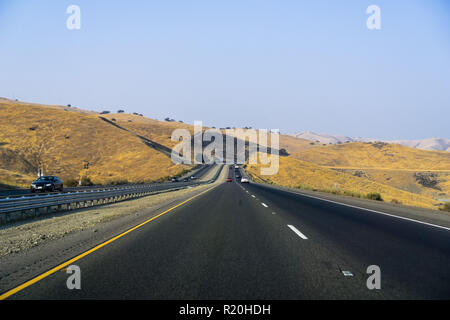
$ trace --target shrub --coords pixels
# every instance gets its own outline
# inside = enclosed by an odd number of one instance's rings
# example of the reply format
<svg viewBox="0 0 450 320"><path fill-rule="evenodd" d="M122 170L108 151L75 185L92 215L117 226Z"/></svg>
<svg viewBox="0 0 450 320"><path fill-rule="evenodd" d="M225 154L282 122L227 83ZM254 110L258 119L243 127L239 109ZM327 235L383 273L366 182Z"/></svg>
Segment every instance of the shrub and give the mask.
<svg viewBox="0 0 450 320"><path fill-rule="evenodd" d="M444 204L443 207L440 208L441 211L445 211L450 212L450 202L448 202Z"/></svg>
<svg viewBox="0 0 450 320"><path fill-rule="evenodd" d="M117 113L124 113L124 110L118 110Z"/></svg>
<svg viewBox="0 0 450 320"><path fill-rule="evenodd" d="M129 184L129 181L126 179L115 179L117 180L112 180L107 183L110 185L124 185Z"/></svg>
<svg viewBox="0 0 450 320"><path fill-rule="evenodd" d="M109 111L103 111L99 114L108 114L111 112Z"/></svg>
<svg viewBox="0 0 450 320"><path fill-rule="evenodd" d="M358 198L361 198L361 194L356 192L345 190L343 191L344 195Z"/></svg>
<svg viewBox="0 0 450 320"><path fill-rule="evenodd" d="M377 192L371 192L370 194L369 192L366 196L367 199L379 201L383 201L381 194Z"/></svg>
<svg viewBox="0 0 450 320"><path fill-rule="evenodd" d="M393 204L402 204L402 202L396 199L392 199L391 202Z"/></svg>
<svg viewBox="0 0 450 320"><path fill-rule="evenodd" d="M191 171L187 169L183 169L181 172L173 176L177 178L178 178L188 173L189 172Z"/></svg>
<svg viewBox="0 0 450 320"><path fill-rule="evenodd" d="M79 185L79 181L76 179L71 178L66 180L65 180L63 184L64 184L65 187L77 187Z"/></svg>
<svg viewBox="0 0 450 320"><path fill-rule="evenodd" d="M81 180L81 185L84 186L93 186L94 184L89 177L83 177Z"/></svg>

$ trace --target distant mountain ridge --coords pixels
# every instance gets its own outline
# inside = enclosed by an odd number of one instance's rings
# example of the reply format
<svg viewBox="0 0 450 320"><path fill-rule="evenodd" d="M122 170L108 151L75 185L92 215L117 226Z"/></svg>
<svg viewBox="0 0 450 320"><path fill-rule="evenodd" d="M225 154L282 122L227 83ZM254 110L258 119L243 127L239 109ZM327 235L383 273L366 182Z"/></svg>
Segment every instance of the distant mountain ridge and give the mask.
<svg viewBox="0 0 450 320"><path fill-rule="evenodd" d="M414 148L428 150L446 151L450 152L450 139L436 138L427 138L429 139L415 140L399 140L391 141L391 143L395 143Z"/></svg>
<svg viewBox="0 0 450 320"><path fill-rule="evenodd" d="M373 142L378 141L382 142L398 144L409 147L418 149L440 151L445 151L450 152L450 139L438 138L430 138L418 140L386 140L366 138L356 137L358 138L353 138L348 136L340 135L333 135L320 133L320 134L309 131L305 131L297 134L293 134L294 137L308 140L325 144L336 144L348 142Z"/></svg>

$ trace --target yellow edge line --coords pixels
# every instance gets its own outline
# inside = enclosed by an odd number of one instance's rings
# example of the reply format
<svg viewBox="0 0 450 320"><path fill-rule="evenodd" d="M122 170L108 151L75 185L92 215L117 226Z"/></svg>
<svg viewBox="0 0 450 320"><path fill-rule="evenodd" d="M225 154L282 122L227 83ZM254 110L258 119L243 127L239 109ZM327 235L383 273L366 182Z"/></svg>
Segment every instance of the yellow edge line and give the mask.
<svg viewBox="0 0 450 320"><path fill-rule="evenodd" d="M216 185L184 201L157 215L122 233L116 236L73 258L28 281L19 286L8 291L1 295L0 296L0 300L3 300L28 287L47 277L56 272L78 260L88 255L109 244L131 232L150 222L180 206L209 191L216 187Z"/></svg>

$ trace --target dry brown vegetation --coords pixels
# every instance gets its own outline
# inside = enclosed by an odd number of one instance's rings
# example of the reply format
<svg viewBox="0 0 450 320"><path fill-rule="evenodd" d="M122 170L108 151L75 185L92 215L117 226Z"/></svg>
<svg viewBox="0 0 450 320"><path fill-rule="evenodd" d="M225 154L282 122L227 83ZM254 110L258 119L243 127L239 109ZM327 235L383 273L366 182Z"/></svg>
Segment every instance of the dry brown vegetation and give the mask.
<svg viewBox="0 0 450 320"><path fill-rule="evenodd" d="M308 162L295 159L291 157L279 157L280 165L278 174L271 176L261 176L260 171L261 165L247 165L247 171L258 181L280 185L295 188L328 192L357 197L367 197L368 194L376 192L380 194L384 201L401 203L407 205L438 209L439 202L429 197L401 190L388 185L376 182L363 177L357 177L345 172L330 169Z"/></svg>
<svg viewBox="0 0 450 320"><path fill-rule="evenodd" d="M296 159L310 162L326 168L343 171L363 179L383 184L401 190L438 200L450 198L450 153L443 151L430 151L411 148L395 144L390 144L378 142L372 143L352 143L319 147L298 152L293 155Z"/></svg>
<svg viewBox="0 0 450 320"><path fill-rule="evenodd" d="M393 203L418 206L437 209L442 202L441 199L450 199L450 153L446 152L420 150L393 144L379 143L349 143L338 145L317 146L310 148L306 148L293 154L287 159L280 158L280 170L278 174L272 177L261 177L257 175L258 167L249 165L249 170L260 179L264 179L268 182L293 187L319 190L329 192L336 192L335 187L336 183L339 193L359 197L363 197L372 192L380 193L383 199Z"/></svg>
<svg viewBox="0 0 450 320"><path fill-rule="evenodd" d="M193 126L177 122L172 122L160 121L144 117L137 115L121 113L122 114L111 114L103 115L101 116L111 121L115 118L117 124L125 129L135 133L141 136L170 148L173 148L178 142L170 140L173 130L178 129L186 129L193 134Z"/></svg>
<svg viewBox="0 0 450 320"><path fill-rule="evenodd" d="M0 99L0 178L0 188L5 185L26 187L36 174L38 167L44 168L44 174L55 174L66 180L76 181L81 178L90 178L94 183L141 182L153 181L177 174L188 168L185 166L175 166L166 153L178 142L170 140L173 129L186 129L193 134L193 126L178 122L160 121L126 113L100 114L79 109L57 106L48 106ZM450 198L450 152L420 150L393 144L379 143L350 143L324 146L320 144L286 135L279 135L280 146L286 153L280 159L280 169L277 175L267 177L259 176L260 166L250 165L247 170L258 180L293 187L319 190L360 197L364 197L371 193L379 193L384 201L430 208L438 208L442 201Z"/></svg>
<svg viewBox="0 0 450 320"><path fill-rule="evenodd" d="M185 166L175 166L167 155L148 147L137 137L133 134L115 127L100 119L98 114L78 111L50 106L20 103L4 100L0 100L0 158L1 164L0 183L11 185L22 186L25 181L36 174L38 168L42 168L45 174L52 174L57 175L64 179L88 177L95 183L108 183L112 181L125 180L132 182L140 182L153 181L167 176L176 174L186 168Z"/></svg>
<svg viewBox="0 0 450 320"><path fill-rule="evenodd" d="M403 170L424 171L450 171L450 153L443 151L429 151L416 149L394 144L378 143L345 143L347 144L323 146L301 151L292 155L297 159L310 162L325 167L358 169L365 168L394 170L393 169Z"/></svg>

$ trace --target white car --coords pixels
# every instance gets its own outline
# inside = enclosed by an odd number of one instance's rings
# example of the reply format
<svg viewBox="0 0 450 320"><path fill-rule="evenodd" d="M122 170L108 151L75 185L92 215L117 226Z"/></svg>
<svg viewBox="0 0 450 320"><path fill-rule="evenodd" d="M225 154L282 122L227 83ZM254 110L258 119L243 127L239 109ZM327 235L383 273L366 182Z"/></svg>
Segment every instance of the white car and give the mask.
<svg viewBox="0 0 450 320"><path fill-rule="evenodd" d="M249 179L245 178L242 178L241 181L241 183L249 183Z"/></svg>

